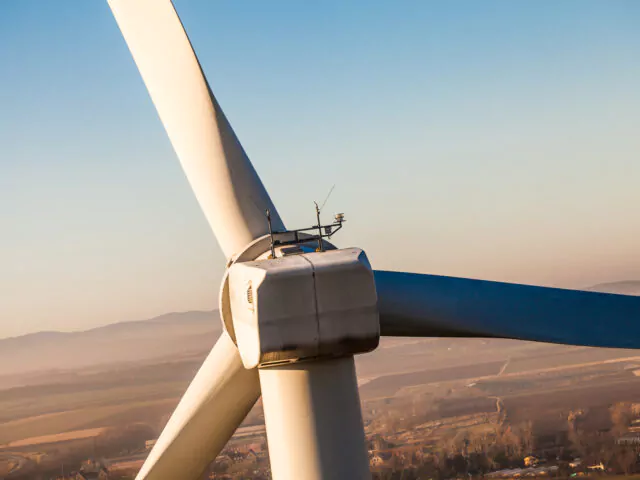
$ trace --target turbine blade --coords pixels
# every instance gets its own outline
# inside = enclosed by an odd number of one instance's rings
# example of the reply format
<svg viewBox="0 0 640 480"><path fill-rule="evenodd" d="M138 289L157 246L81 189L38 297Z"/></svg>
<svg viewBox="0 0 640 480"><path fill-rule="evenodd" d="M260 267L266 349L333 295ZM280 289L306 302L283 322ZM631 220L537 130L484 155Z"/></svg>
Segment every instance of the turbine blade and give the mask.
<svg viewBox="0 0 640 480"><path fill-rule="evenodd" d="M201 367L182 398L137 476L135 480L173 480L177 479L194 480L201 478L206 468L222 449L260 396L260 387L257 369L245 370L235 345L224 331Z"/></svg>
<svg viewBox="0 0 640 480"><path fill-rule="evenodd" d="M381 334L389 336L444 337L494 337L588 346L626 348L640 348L640 297L523 285L461 278L385 271L375 271L375 279L379 302Z"/></svg>
<svg viewBox="0 0 640 480"><path fill-rule="evenodd" d="M274 230L283 230L284 226L268 194L209 87L198 60L176 12L170 0L107 0L124 37L191 186L224 253L229 258L255 239L268 233L265 212L269 208Z"/></svg>

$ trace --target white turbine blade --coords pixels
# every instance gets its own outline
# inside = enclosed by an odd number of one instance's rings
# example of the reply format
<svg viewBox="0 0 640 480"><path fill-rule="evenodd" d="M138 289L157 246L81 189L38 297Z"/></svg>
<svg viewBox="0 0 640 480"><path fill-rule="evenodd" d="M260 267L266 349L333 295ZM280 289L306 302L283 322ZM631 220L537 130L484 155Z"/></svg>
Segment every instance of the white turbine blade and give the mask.
<svg viewBox="0 0 640 480"><path fill-rule="evenodd" d="M265 210L270 210L274 230L282 230L284 226L262 183L210 89L186 33L170 0L107 0L113 13L195 194L227 258L238 252L250 242L268 232Z"/></svg>
<svg viewBox="0 0 640 480"><path fill-rule="evenodd" d="M640 348L640 297L523 285L459 278L384 271L375 271L375 276L382 335L392 336L473 337L495 337L589 346L624 348Z"/></svg>
<svg viewBox="0 0 640 480"><path fill-rule="evenodd" d="M181 400L138 474L135 480L195 480L200 478L208 465L214 460L260 396L260 387L257 369L245 370L235 345L224 331L200 369Z"/></svg>

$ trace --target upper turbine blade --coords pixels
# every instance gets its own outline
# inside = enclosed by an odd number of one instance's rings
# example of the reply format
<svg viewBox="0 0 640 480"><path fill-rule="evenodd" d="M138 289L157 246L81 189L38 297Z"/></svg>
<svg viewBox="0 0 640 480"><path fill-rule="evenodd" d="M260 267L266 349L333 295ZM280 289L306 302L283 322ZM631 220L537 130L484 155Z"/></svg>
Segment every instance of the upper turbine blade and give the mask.
<svg viewBox="0 0 640 480"><path fill-rule="evenodd" d="M198 200L227 258L240 251L245 245L268 232L265 210L270 209L273 228L280 231L284 226L262 183L210 89L186 33L170 0L107 0L126 41L179 159Z"/></svg>
<svg viewBox="0 0 640 480"><path fill-rule="evenodd" d="M383 271L375 271L375 279L379 302L381 334L389 336L478 337L495 337L589 346L627 348L640 348L640 297L532 286L450 277Z"/></svg>
<svg viewBox="0 0 640 480"><path fill-rule="evenodd" d="M181 400L138 474L135 480L195 480L201 478L204 471L219 453L260 396L260 387L257 369L245 370L236 347L228 335L224 332L203 364Z"/></svg>

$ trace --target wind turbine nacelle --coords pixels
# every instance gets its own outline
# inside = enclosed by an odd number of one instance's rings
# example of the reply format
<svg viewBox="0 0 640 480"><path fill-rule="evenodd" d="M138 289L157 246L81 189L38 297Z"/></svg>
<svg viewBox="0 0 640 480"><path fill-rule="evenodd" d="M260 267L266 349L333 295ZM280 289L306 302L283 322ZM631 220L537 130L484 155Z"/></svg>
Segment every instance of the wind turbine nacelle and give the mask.
<svg viewBox="0 0 640 480"><path fill-rule="evenodd" d="M377 297L372 269L363 250L355 248L290 255L273 259L236 263L229 268L229 288L231 311L237 344L244 366L252 368L313 358L352 355L367 352L376 348L379 342L380 333Z"/></svg>

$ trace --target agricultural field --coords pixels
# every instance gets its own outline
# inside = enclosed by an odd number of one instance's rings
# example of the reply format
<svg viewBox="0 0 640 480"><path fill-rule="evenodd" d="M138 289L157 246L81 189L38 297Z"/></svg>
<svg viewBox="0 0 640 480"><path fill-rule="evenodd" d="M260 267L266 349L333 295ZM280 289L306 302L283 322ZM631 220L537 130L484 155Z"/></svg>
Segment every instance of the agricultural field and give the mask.
<svg viewBox="0 0 640 480"><path fill-rule="evenodd" d="M408 445L436 445L464 432L478 436L492 435L504 420L517 426L534 420L538 433L567 429L567 413L578 408L589 409L588 420L595 424L606 424L609 418L608 408L613 402L640 400L640 378L632 372L640 366L640 361L633 351L592 349L494 339L383 339L379 350L355 359L368 434L382 432ZM127 470L140 465L146 455L145 442L157 437L208 352L186 348L184 352L163 357L125 361L121 359L69 369L42 370L0 377L0 455L0 469L17 469L25 473L36 464L31 455L45 455L42 465L64 458L75 463L94 455L121 459L115 464ZM264 437L264 417L259 401L229 445L238 445ZM158 332L151 335L159 348L168 341ZM192 328L208 331L204 319L198 319ZM117 342L126 334L118 330ZM136 324L138 335L142 327Z"/></svg>
<svg viewBox="0 0 640 480"><path fill-rule="evenodd" d="M394 396L401 388L434 383L497 375L505 362L503 361L492 362L444 368L419 371L400 374L382 376L370 381L361 387L360 394L363 399L374 398L382 396Z"/></svg>
<svg viewBox="0 0 640 480"><path fill-rule="evenodd" d="M441 415L463 414L493 409L491 397L502 396L509 405L520 405L512 412L519 419L527 409L527 397L535 404L571 402L571 391L583 392L575 395L595 395L599 387L590 382L595 377L602 383L606 378L608 394L603 394L603 401L628 398L639 393L635 386L640 384L640 379L624 368L629 365L629 351L590 349L509 341L469 340L413 340L406 342L395 339L386 343L379 351L359 359L357 368L360 376L369 375L361 387L361 397L363 401L407 395L445 385L456 388L463 386L480 400L460 401L440 393L429 400L437 403ZM107 366L49 375L50 382L4 389L0 389L0 445L27 438L92 428L115 427L137 422L159 429L165 422L200 365L204 353L179 359L137 364ZM248 422L261 422L259 411ZM548 389L553 386L557 390L550 399ZM412 370L422 365L430 368ZM396 357L395 363L387 360Z"/></svg>
<svg viewBox="0 0 640 480"><path fill-rule="evenodd" d="M504 374L515 374L527 372L534 370L541 370L557 368L567 365L586 366L597 364L601 364L608 361L618 362L622 359L626 359L630 362L634 362L640 365L640 352L636 350L620 349L598 349L583 347L568 347L556 352L547 352L547 354L541 357L527 357L512 359L505 369Z"/></svg>

